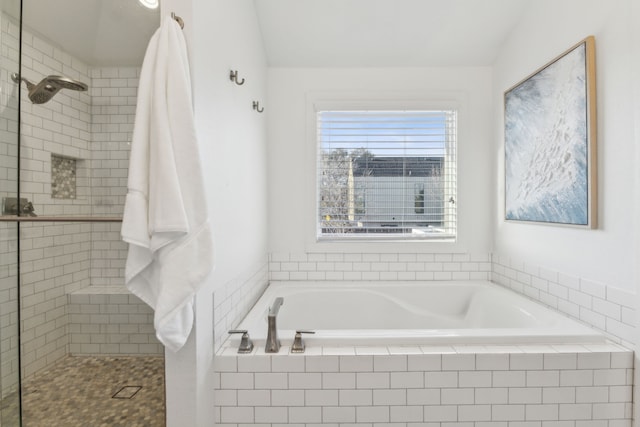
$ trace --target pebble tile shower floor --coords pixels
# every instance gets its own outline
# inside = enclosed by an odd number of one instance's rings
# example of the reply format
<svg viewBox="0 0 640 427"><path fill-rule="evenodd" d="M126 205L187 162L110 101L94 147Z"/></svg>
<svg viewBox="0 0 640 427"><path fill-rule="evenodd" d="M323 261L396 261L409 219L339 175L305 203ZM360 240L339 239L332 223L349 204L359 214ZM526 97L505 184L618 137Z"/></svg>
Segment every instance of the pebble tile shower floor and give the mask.
<svg viewBox="0 0 640 427"><path fill-rule="evenodd" d="M165 425L164 370L164 359L160 357L67 357L53 368L25 382L23 404L23 426L28 427L80 426L105 427L161 427Z"/></svg>

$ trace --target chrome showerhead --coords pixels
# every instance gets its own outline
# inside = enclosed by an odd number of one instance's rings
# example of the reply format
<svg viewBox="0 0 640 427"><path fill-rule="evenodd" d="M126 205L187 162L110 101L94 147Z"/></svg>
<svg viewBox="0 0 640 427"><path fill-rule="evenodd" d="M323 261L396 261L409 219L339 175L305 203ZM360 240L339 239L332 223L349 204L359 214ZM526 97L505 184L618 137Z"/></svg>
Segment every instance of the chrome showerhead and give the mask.
<svg viewBox="0 0 640 427"><path fill-rule="evenodd" d="M51 75L46 77L36 84L31 82L25 78L21 77L17 73L13 73L11 77L14 82L19 83L23 80L27 86L29 99L35 104L42 104L47 102L61 89L67 89L79 91L86 91L88 88L87 84L62 76Z"/></svg>

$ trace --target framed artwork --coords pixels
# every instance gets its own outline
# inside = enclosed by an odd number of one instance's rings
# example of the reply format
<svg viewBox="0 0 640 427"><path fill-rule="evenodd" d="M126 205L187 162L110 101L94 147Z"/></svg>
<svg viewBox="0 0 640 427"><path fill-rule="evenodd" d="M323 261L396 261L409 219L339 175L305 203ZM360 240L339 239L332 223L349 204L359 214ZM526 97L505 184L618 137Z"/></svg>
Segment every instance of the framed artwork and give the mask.
<svg viewBox="0 0 640 427"><path fill-rule="evenodd" d="M505 92L504 98L505 130L505 220L597 228L596 156L596 100L595 77L595 40L592 35L585 39Z"/></svg>

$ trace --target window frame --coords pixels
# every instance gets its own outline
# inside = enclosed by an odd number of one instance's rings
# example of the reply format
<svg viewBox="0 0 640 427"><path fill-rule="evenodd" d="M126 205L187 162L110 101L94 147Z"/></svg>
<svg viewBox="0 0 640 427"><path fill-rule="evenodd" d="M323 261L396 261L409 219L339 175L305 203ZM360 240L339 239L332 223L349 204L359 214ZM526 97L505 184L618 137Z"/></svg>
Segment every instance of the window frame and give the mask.
<svg viewBox="0 0 640 427"><path fill-rule="evenodd" d="M464 95L460 93L451 93L446 96L438 96L428 95L419 100L412 96L408 99L400 99L393 97L385 97L360 100L356 97L349 99L347 94L340 94L337 99L322 99L321 95L311 96L307 95L308 100L307 117L308 115L307 133L310 144L309 162L313 164L310 189L313 196L313 215L311 219L313 234L310 247L328 244L338 247L340 243L369 245L373 243L390 243L409 244L416 243L427 244L454 243L458 241L459 233L458 191L457 191L459 176L457 172L459 159L458 152L461 138L460 119ZM347 236L343 234L332 236L320 233L319 209L320 189L318 184L319 174L319 164L318 113L322 111L455 111L456 121L455 159L451 163L452 168L455 175L454 188L455 217L452 221L454 232L421 236L391 234L387 236L378 233L354 235Z"/></svg>

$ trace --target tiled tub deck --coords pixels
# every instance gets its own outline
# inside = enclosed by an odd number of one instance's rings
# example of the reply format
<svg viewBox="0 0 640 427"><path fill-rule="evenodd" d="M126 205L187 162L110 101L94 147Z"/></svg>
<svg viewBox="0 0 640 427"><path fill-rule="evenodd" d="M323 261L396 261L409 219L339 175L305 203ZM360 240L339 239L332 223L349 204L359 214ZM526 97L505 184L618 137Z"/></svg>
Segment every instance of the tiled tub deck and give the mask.
<svg viewBox="0 0 640 427"><path fill-rule="evenodd" d="M215 357L216 385L215 396L217 426L260 425L264 426L293 425L432 427L631 427L632 413L633 351L613 344L485 346L333 347L308 347L305 354L289 354L289 348L283 346L278 354L268 355L260 347L248 355L238 355L235 348L223 347Z"/></svg>

